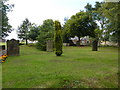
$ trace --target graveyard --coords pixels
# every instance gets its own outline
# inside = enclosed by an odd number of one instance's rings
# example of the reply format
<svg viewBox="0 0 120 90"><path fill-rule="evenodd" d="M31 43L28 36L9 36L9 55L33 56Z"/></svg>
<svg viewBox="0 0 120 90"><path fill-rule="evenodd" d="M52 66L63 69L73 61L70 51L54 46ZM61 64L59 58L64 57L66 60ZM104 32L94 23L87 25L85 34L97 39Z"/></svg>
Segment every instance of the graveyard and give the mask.
<svg viewBox="0 0 120 90"><path fill-rule="evenodd" d="M117 47L99 47L99 51L92 51L90 46L84 47L68 46L64 46L63 48L64 54L63 52L62 56L58 57L52 52L41 51L32 46L21 45L20 48L20 55L18 56L9 56L6 61L7 62L2 63L2 82L3 88L103 88L101 87L108 88L117 88L118 79L117 74L118 68Z"/></svg>
<svg viewBox="0 0 120 90"><path fill-rule="evenodd" d="M120 30L120 21L116 19L120 18L120 3L118 2L108 3L111 1L109 0L100 1L94 0L90 2L86 0L40 0L25 0L24 2L21 0L2 0L0 3L0 10L1 14L0 21L0 75L0 88L5 89L14 89L12 88L21 89L37 89L62 88L66 89L77 88L109 88L116 89L120 87L120 82L119 58L120 36L119 38Z"/></svg>

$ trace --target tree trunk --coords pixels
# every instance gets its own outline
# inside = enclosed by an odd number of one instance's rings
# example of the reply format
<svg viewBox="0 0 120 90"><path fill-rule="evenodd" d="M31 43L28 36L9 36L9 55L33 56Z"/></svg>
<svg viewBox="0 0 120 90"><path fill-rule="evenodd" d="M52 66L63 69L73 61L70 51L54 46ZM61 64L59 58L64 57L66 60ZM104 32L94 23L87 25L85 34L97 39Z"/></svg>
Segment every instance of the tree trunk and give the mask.
<svg viewBox="0 0 120 90"><path fill-rule="evenodd" d="M26 41L26 45L28 45L27 39L25 39Z"/></svg>
<svg viewBox="0 0 120 90"><path fill-rule="evenodd" d="M98 40L93 40L92 45L92 51L98 51Z"/></svg>
<svg viewBox="0 0 120 90"><path fill-rule="evenodd" d="M79 40L77 41L76 46L80 46L80 41L80 37L78 37Z"/></svg>
<svg viewBox="0 0 120 90"><path fill-rule="evenodd" d="M106 39L105 41L105 47L106 45Z"/></svg>

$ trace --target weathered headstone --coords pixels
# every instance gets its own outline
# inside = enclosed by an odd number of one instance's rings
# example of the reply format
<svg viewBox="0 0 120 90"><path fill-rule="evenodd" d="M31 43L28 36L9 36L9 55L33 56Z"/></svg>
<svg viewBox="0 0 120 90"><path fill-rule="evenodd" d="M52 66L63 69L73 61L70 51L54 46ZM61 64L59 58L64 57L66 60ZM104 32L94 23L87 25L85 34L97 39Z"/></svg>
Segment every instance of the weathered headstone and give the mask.
<svg viewBox="0 0 120 90"><path fill-rule="evenodd" d="M18 56L19 54L19 40L11 39L12 40L7 40L7 54L10 56Z"/></svg>
<svg viewBox="0 0 120 90"><path fill-rule="evenodd" d="M47 46L46 44L46 49L48 52L52 52L53 50L53 41L51 40L49 40L46 42Z"/></svg>

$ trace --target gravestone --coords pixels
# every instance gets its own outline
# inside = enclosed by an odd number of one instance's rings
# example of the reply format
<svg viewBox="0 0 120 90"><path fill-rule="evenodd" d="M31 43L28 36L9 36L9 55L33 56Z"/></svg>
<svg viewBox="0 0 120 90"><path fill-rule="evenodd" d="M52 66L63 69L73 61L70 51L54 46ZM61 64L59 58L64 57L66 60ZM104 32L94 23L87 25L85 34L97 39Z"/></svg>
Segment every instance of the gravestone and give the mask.
<svg viewBox="0 0 120 90"><path fill-rule="evenodd" d="M19 40L11 39L12 40L7 40L7 54L10 56L18 56L19 54Z"/></svg>
<svg viewBox="0 0 120 90"><path fill-rule="evenodd" d="M52 52L53 50L53 41L51 40L49 40L46 42L47 46L46 44L46 49L48 52Z"/></svg>

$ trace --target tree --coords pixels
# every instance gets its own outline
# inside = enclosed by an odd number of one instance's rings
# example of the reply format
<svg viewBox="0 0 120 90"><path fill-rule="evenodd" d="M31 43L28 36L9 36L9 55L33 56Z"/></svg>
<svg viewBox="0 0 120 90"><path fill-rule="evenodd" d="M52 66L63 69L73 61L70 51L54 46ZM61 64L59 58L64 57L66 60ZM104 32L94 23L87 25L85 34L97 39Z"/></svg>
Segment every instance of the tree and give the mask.
<svg viewBox="0 0 120 90"><path fill-rule="evenodd" d="M94 36L91 38L93 38L92 43L92 51L98 51L98 42L99 38L101 35L102 31L97 27L94 31Z"/></svg>
<svg viewBox="0 0 120 90"><path fill-rule="evenodd" d="M69 19L69 17L65 17L64 20L64 24L62 28L62 34L63 42L65 43L69 43L69 36L67 30L65 28L66 23Z"/></svg>
<svg viewBox="0 0 120 90"><path fill-rule="evenodd" d="M86 12L88 12L91 16L92 14L92 17L93 21L97 22L97 23L99 27L100 28L96 28L94 32L95 34L94 38L93 36L92 49L93 51L97 51L98 49L98 41L101 42L101 40L104 40L106 45L106 41L109 40L109 34L110 34L106 27L107 27L107 24L108 20L104 14L102 7L102 5L105 3L101 2L96 2L95 6L93 9L92 5L89 4L89 3L85 6ZM99 34L99 38L98 36ZM104 34L104 38L103 36Z"/></svg>
<svg viewBox="0 0 120 90"><path fill-rule="evenodd" d="M87 3L86 7L85 5L86 12L92 12L93 10L93 8L91 4Z"/></svg>
<svg viewBox="0 0 120 90"><path fill-rule="evenodd" d="M0 37L3 38L4 38L9 35L7 34L10 33L12 31L12 27L9 23L9 21L8 23L9 19L7 15L8 12L12 11L12 8L15 6L13 4L9 5L10 4L5 4L6 0L2 0L4 1L0 1L0 15L1 13L0 17L1 15L0 19L3 19L1 20L0 21L3 21L1 22L0 22L0 26L3 26L0 28L0 32L1 36ZM2 31L2 32L1 33L1 31Z"/></svg>
<svg viewBox="0 0 120 90"><path fill-rule="evenodd" d="M118 46L120 46L120 35L119 37L120 33L120 19L119 21L120 17L120 2L111 2L113 3L109 2L107 2L102 5L102 9L104 13L104 15L108 18L109 22L107 28L109 31L110 32L114 34L112 36L116 38L118 42Z"/></svg>
<svg viewBox="0 0 120 90"><path fill-rule="evenodd" d="M38 42L37 44L37 48L41 50L46 51L46 41L49 40L53 40L54 38L54 23L52 19L46 19L48 20L44 20L42 25L40 27L39 25L40 32L39 30L39 34L37 38Z"/></svg>
<svg viewBox="0 0 120 90"><path fill-rule="evenodd" d="M59 21L55 21L55 36L54 40L55 44L55 52L56 56L61 56L62 52L63 54L62 47L62 43L63 45L62 40L62 33L61 26Z"/></svg>
<svg viewBox="0 0 120 90"><path fill-rule="evenodd" d="M26 46L28 44L27 39L28 41L28 36L31 24L29 20L26 18L23 22L18 28L18 37L21 39L26 41Z"/></svg>
<svg viewBox="0 0 120 90"><path fill-rule="evenodd" d="M33 24L32 24L30 28L30 30L28 36L29 40L33 41L37 40L38 34L39 36L39 31L40 31L37 25Z"/></svg>
<svg viewBox="0 0 120 90"><path fill-rule="evenodd" d="M64 26L64 28L68 34L70 38L71 37L72 37L76 36L79 37L80 40L80 37L89 36L94 36L94 29L96 28L96 24L92 19L91 15L90 15L86 12L81 11L81 12L76 13L76 15L74 15L68 20Z"/></svg>
<svg viewBox="0 0 120 90"><path fill-rule="evenodd" d="M103 3L104 2L96 2L94 9L91 4L88 3L85 7L86 11L87 12L92 15L92 19L96 22L97 22L97 23L99 26L99 30L102 30L100 31L104 33L102 33L101 34L98 40L100 40L104 38L105 43L107 39L108 41L108 33L110 32L107 32L106 27L108 20L105 16L101 7L102 7ZM105 37L102 37L102 34L104 34Z"/></svg>

